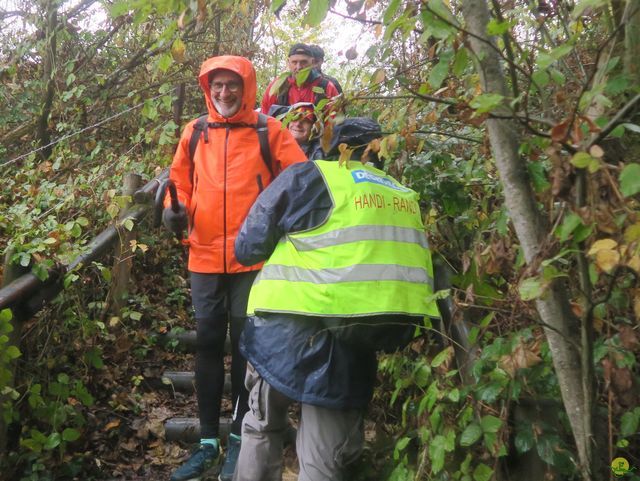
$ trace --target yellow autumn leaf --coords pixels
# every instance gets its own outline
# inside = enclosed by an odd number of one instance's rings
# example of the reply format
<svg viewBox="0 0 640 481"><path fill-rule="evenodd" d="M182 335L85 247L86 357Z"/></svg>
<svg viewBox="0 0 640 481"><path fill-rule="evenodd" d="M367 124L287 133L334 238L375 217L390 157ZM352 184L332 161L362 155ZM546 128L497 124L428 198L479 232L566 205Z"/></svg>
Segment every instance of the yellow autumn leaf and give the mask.
<svg viewBox="0 0 640 481"><path fill-rule="evenodd" d="M640 256L637 255L633 255L626 263L626 265L630 268L639 273L640 273Z"/></svg>
<svg viewBox="0 0 640 481"><path fill-rule="evenodd" d="M629 243L640 240L640 223L636 223L626 228L624 235L625 241Z"/></svg>
<svg viewBox="0 0 640 481"><path fill-rule="evenodd" d="M180 63L184 62L185 58L185 51L186 47L183 41L179 38L173 42L171 49L171 54L173 58L176 62Z"/></svg>
<svg viewBox="0 0 640 481"><path fill-rule="evenodd" d="M351 158L351 155L353 151L354 150L347 147L349 146L345 143L341 143L338 147L340 154L338 161L340 166L344 165L345 163L348 167L348 162Z"/></svg>
<svg viewBox="0 0 640 481"><path fill-rule="evenodd" d="M595 260L598 267L605 272L609 272L615 268L619 264L620 258L620 252L608 249L602 249L597 251Z"/></svg>
<svg viewBox="0 0 640 481"><path fill-rule="evenodd" d="M595 255L601 250L611 250L616 248L618 244L615 240L611 239L602 239L593 243L588 253L589 257Z"/></svg>

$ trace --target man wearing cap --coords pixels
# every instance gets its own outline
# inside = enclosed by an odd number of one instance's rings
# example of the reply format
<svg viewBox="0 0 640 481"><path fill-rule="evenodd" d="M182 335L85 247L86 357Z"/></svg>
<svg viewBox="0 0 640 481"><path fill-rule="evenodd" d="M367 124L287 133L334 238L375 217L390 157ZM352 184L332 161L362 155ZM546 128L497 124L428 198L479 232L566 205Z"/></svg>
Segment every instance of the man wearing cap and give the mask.
<svg viewBox="0 0 640 481"><path fill-rule="evenodd" d="M299 102L310 102L316 105L323 99L336 97L339 93L334 84L313 68L314 57L311 48L303 43L296 43L290 49L287 63L289 71L288 77L272 92L274 85L277 85L279 79L274 79L268 86L262 99L261 112L267 115L272 104L287 105L292 105ZM308 74L303 80L298 77L304 77L303 69L308 69Z"/></svg>
<svg viewBox="0 0 640 481"><path fill-rule="evenodd" d="M325 78L329 80L336 88L341 95L343 90L340 84L336 78L328 75L322 71L322 65L324 61L324 50L318 45L311 45L309 46L313 56L313 68Z"/></svg>
<svg viewBox="0 0 640 481"><path fill-rule="evenodd" d="M182 481L197 478L217 461L220 453L220 411L224 380L224 343L229 328L232 354L231 377L234 416L225 459L219 480L229 481L233 474L240 446L241 421L247 409L247 393L244 384L246 362L238 349L238 341L245 322L248 293L261 264L240 264L234 253L234 242L244 218L261 191L286 167L307 160L292 135L274 117L260 118L254 108L256 97L256 73L249 59L236 56L221 56L208 59L200 66L199 83L204 94L208 115L187 124L181 136L170 170L170 179L175 183L180 204L178 213L166 206L162 220L169 230L179 233L188 227L190 285L196 325L195 381L199 413L201 442L187 461L172 474L171 481ZM262 151L261 143L268 143L268 150ZM266 119L264 128L258 124Z"/></svg>

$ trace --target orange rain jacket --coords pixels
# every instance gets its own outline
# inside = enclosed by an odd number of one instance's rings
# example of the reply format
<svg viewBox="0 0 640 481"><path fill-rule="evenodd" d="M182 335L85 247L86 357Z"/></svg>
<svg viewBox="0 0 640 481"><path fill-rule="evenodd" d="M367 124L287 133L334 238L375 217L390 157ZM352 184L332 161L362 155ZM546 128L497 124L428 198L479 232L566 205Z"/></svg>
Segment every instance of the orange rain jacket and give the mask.
<svg viewBox="0 0 640 481"><path fill-rule="evenodd" d="M196 120L191 121L183 130L170 170L170 178L175 182L180 202L184 203L189 214L189 254L188 269L193 272L204 273L236 273L260 269L261 265L244 266L235 259L234 243L240 227L257 196L273 179L261 155L257 132L253 126L257 123L258 113L254 111L256 100L256 73L249 59L236 56L219 56L208 59L202 64L199 76L199 83L204 93L208 112L208 121L227 124L246 124L250 126L208 128L208 143L204 142L202 134L192 162L189 158L189 143ZM225 69L235 72L243 79L243 93L241 109L231 118L223 118L215 108L210 95L209 77L211 72L218 69ZM274 176L292 164L305 161L306 157L291 134L276 119L269 117L267 122Z"/></svg>

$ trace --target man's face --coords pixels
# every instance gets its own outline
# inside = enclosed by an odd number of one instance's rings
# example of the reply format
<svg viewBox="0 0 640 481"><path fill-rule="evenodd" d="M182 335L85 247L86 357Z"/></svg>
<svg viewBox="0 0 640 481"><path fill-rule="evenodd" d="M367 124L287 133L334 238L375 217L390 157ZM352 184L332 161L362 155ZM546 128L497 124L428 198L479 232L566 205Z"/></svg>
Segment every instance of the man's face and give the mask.
<svg viewBox="0 0 640 481"><path fill-rule="evenodd" d="M288 128L295 140L300 144L304 144L308 142L310 137L311 131L313 124L312 120L305 118L300 119L292 121L288 124Z"/></svg>
<svg viewBox="0 0 640 481"><path fill-rule="evenodd" d="M214 73L210 86L210 92L213 103L219 114L226 118L231 117L236 114L242 105L243 89L243 83L241 77L235 73L227 70L221 70Z"/></svg>
<svg viewBox="0 0 640 481"><path fill-rule="evenodd" d="M294 75L298 73L301 70L312 65L313 59L310 55L298 54L293 54L288 59L288 63L289 71Z"/></svg>

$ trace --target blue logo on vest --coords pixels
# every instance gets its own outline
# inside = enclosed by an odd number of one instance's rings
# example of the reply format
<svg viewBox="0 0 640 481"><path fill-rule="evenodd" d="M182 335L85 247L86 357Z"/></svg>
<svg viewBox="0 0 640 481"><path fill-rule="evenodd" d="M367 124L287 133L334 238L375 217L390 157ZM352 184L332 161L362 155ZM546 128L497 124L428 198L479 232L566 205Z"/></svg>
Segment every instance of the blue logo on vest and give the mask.
<svg viewBox="0 0 640 481"><path fill-rule="evenodd" d="M411 190L395 183L391 180L374 174L365 170L354 170L351 172L354 179L355 183L368 182L375 183L398 191L407 192Z"/></svg>

